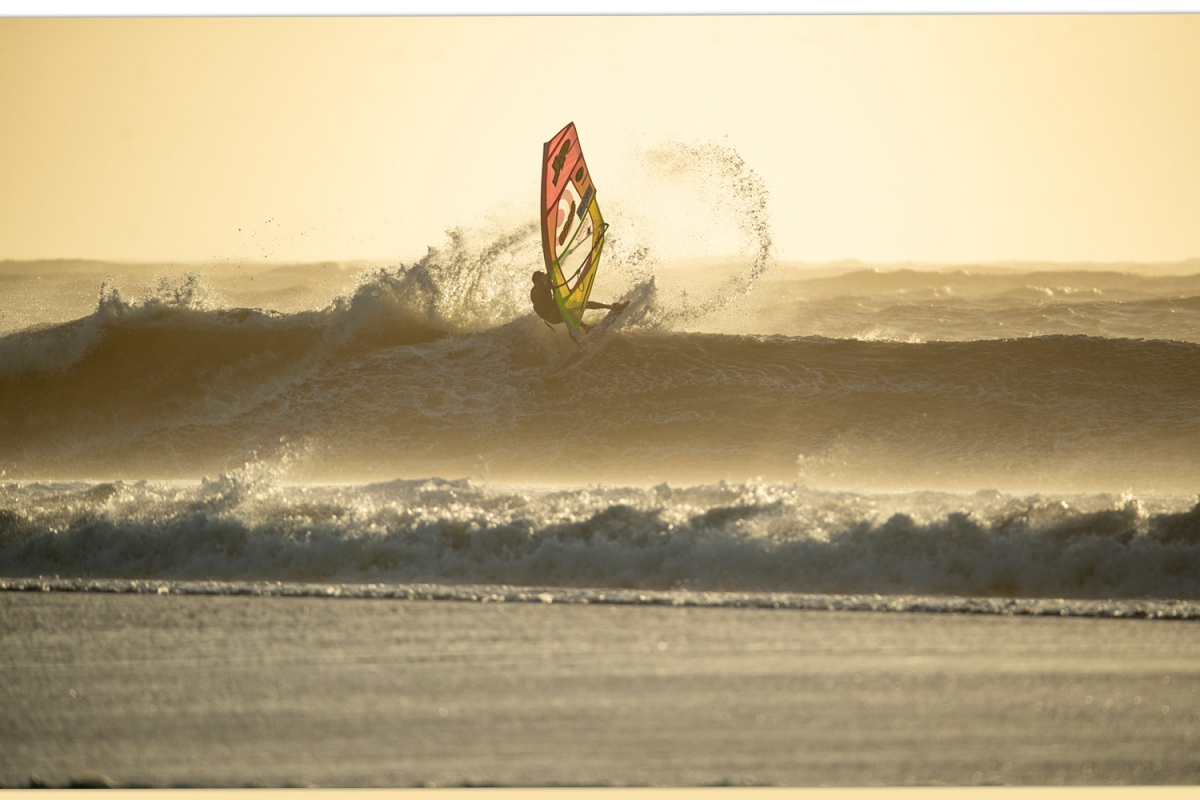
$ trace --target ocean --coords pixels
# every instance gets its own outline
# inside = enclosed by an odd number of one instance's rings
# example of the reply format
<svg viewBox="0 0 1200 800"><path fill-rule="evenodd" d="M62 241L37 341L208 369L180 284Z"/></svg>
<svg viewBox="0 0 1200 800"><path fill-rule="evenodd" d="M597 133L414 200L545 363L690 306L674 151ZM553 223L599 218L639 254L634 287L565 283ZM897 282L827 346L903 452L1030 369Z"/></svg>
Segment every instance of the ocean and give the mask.
<svg viewBox="0 0 1200 800"><path fill-rule="evenodd" d="M622 271L628 317L581 366L557 378L545 376L575 345L531 314L525 287L538 255L536 232L526 227L472 243L460 238L413 264L390 267L326 264L196 269L172 279L161 265L6 262L0 269L7 292L0 358L0 574L6 577L264 582L495 584L572 589L894 595L1167 604L1200 601L1200 261L1157 275L1138 265L904 268L775 264L738 300L712 310L687 293L687 264ZM694 267L699 274L744 275L753 265L731 261Z"/></svg>
<svg viewBox="0 0 1200 800"><path fill-rule="evenodd" d="M531 224L461 229L411 262L128 264L74 260L0 263L0 587L5 605L5 675L46 702L24 706L9 734L26 749L0 757L0 783L65 786L86 766L122 785L288 785L664 784L1192 783L1200 774L1195 752L1200 560L1200 264L810 264L776 261L755 225L742 256L661 259L616 235L594 300L630 300L630 309L579 367L554 378L547 375L576 345L531 314L528 276L541 265L539 233ZM266 715L277 738L284 718L264 693L279 659L309 657L274 611L285 600L318 609L329 635L388 609L462 608L427 620L426 654L459 683L496 662L461 661L461 630L484 637L493 605L523 609L512 647L537 661L594 623L610 679L634 659L668 657L687 636L731 625L705 652L743 677L771 662L786 679L807 681L746 689L761 707L743 723L761 734L777 699L847 688L855 734L860 745L896 718L873 699L917 681L920 708L933 709L938 674L976 682L973 711L950 716L968 732L1017 695L1048 710L1072 693L1148 715L1102 742L1137 741L1110 770L1090 756L1096 739L1053 747L1082 717L1061 714L1036 730L1048 749L1030 759L1018 724L957 763L929 766L937 739L884 746L878 759L804 761L775 740L756 762L689 767L684 749L711 755L735 739L694 739L698 717L678 716L678 748L631 750L613 738L601 762L568 753L551 765L530 754L473 750L457 764L427 753L397 766L380 754L354 763L313 760L310 741L270 756L270 735L246 746L266 760L221 767L213 718L176 745L205 756L146 767L133 734L108 748L76 742L54 704L79 697L69 663L103 683L121 671L96 638L53 639L81 619L114 636L128 613L149 614L131 640L152 654L184 620L227 637L200 647L206 633L170 645L178 666L216 658L246 614L263 617L264 654L227 656L260 670L237 701ZM863 630L874 662L840 671L836 661L783 661L774 638L753 646L737 639L794 624L821 628L787 652L826 652L841 631ZM80 729L100 733L174 671L163 660L128 673ZM557 698L648 737L643 717L618 715L615 683L600 706L526 686L535 724L554 726ZM679 683L659 702L648 677L622 686L669 717L718 687ZM488 705L489 722L457 729L450 743L504 736L503 708ZM644 620L693 631L613 645ZM421 737L457 712L431 698ZM1102 697L1078 682L1116 658ZM1011 667L1003 684L987 684L989 652ZM977 643L966 662L941 645L963 635ZM1060 684L1020 684L1018 677L1065 670ZM361 665L360 639L328 651ZM293 673L293 690L318 696L311 673ZM1050 653L1059 635L1081 644L1069 657ZM1035 628L983 627L985 619L1038 622ZM1032 634L1045 646L1004 662ZM623 609L622 623L587 617L603 608ZM1143 734L1170 723L1170 746ZM915 638L892 641L902 618ZM372 704L397 697L375 684Z"/></svg>

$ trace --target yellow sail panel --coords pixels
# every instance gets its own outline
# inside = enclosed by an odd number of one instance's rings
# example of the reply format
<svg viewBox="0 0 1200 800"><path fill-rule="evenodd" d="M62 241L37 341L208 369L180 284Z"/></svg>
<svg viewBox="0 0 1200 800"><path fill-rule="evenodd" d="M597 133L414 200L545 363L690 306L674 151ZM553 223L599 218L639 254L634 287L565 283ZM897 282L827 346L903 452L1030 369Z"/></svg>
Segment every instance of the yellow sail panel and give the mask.
<svg viewBox="0 0 1200 800"><path fill-rule="evenodd" d="M575 126L571 122L544 145L542 193L542 230L544 255L553 295L571 335L578 339L583 315L598 267L606 227L596 201L596 193L579 144Z"/></svg>

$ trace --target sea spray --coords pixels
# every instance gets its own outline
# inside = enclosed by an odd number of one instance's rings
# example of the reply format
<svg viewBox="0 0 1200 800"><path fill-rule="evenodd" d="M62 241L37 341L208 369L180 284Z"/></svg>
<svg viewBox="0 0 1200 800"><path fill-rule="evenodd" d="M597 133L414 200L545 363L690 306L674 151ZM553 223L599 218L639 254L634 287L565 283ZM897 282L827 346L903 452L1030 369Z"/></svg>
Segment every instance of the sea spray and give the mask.
<svg viewBox="0 0 1200 800"><path fill-rule="evenodd" d="M378 583L486 584L654 590L1092 599L1200 599L1200 507L1194 498L1136 498L1130 495L1022 496L988 492L966 495L933 493L873 494L817 491L793 484L723 483L688 487L592 487L564 489L481 485L436 479L338 486L279 484L257 465L196 484L9 484L0 489L0 576L65 578Z"/></svg>
<svg viewBox="0 0 1200 800"><path fill-rule="evenodd" d="M606 204L612 225L607 239L613 256L612 270L624 274L633 285L647 285L671 260L703 259L703 254L714 252L730 254L715 261L709 259L705 269L684 269L682 275L672 277L647 308L646 319L666 328L693 323L745 299L773 261L767 185L731 145L719 141L698 142L662 142L636 147L629 165L619 173L614 201Z"/></svg>

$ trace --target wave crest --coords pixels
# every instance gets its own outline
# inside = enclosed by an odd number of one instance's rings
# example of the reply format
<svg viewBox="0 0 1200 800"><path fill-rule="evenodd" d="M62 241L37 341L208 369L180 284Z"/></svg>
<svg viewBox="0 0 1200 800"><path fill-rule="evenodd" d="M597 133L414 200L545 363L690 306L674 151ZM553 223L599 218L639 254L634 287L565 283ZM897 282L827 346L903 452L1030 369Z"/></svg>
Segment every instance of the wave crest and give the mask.
<svg viewBox="0 0 1200 800"><path fill-rule="evenodd" d="M787 484L714 484L685 488L598 488L570 491L488 488L463 480L422 479L351 487L285 486L228 476L189 487L151 484L41 485L3 487L4 516L0 516L0 575L187 580L475 583L636 589L856 594L864 593L1026 598L1200 598L1200 504L1158 500L1150 510L1133 498L1098 495L1059 499L982 493L974 495L867 495L819 492Z"/></svg>

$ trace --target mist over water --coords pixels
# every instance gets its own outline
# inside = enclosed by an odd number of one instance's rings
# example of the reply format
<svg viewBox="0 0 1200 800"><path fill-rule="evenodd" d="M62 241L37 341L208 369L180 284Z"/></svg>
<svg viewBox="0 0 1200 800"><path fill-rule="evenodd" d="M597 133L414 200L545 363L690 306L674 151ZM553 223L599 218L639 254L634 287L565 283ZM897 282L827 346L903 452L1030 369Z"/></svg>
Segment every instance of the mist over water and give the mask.
<svg viewBox="0 0 1200 800"><path fill-rule="evenodd" d="M405 264L125 265L79 262L0 263L0 482L0 574L247 580L377 580L778 591L956 593L965 595L1195 598L1200 539L1194 508L1200 475L1200 262L1169 265L808 265L773 261L766 188L728 147L680 145L647 150L640 164L659 178L654 192L598 195L612 228L594 299L633 303L597 353L561 378L548 373L574 346L560 329L549 331L528 306L529 275L541 266L540 231L528 219L456 229L421 258ZM674 224L661 208L682 208Z"/></svg>
<svg viewBox="0 0 1200 800"><path fill-rule="evenodd" d="M460 236L408 268L361 271L358 284L319 308L289 312L223 306L203 277L190 276L134 300L107 286L94 311L81 319L9 333L0 342L0 469L16 479L194 479L286 452L290 481L351 481L440 476L516 482L652 484L764 478L829 488L1192 492L1199 478L1200 345L1187 337L1200 312L1194 297L1174 296L1200 280L1081 272L1057 275L1062 300L1028 288L1055 283L1045 274L885 273L854 271L835 277L764 279L731 319L730 326L765 328L787 312L796 327L814 328L825 318L827 333L718 332L711 313L688 325L655 275L622 293L635 304L599 354L562 379L544 376L574 345L529 314L524 280L535 233L525 228L474 244ZM1114 333L1158 326L1179 335L1143 339ZM1018 336L979 335L1001 324ZM1034 332L1023 320L1051 330Z"/></svg>

